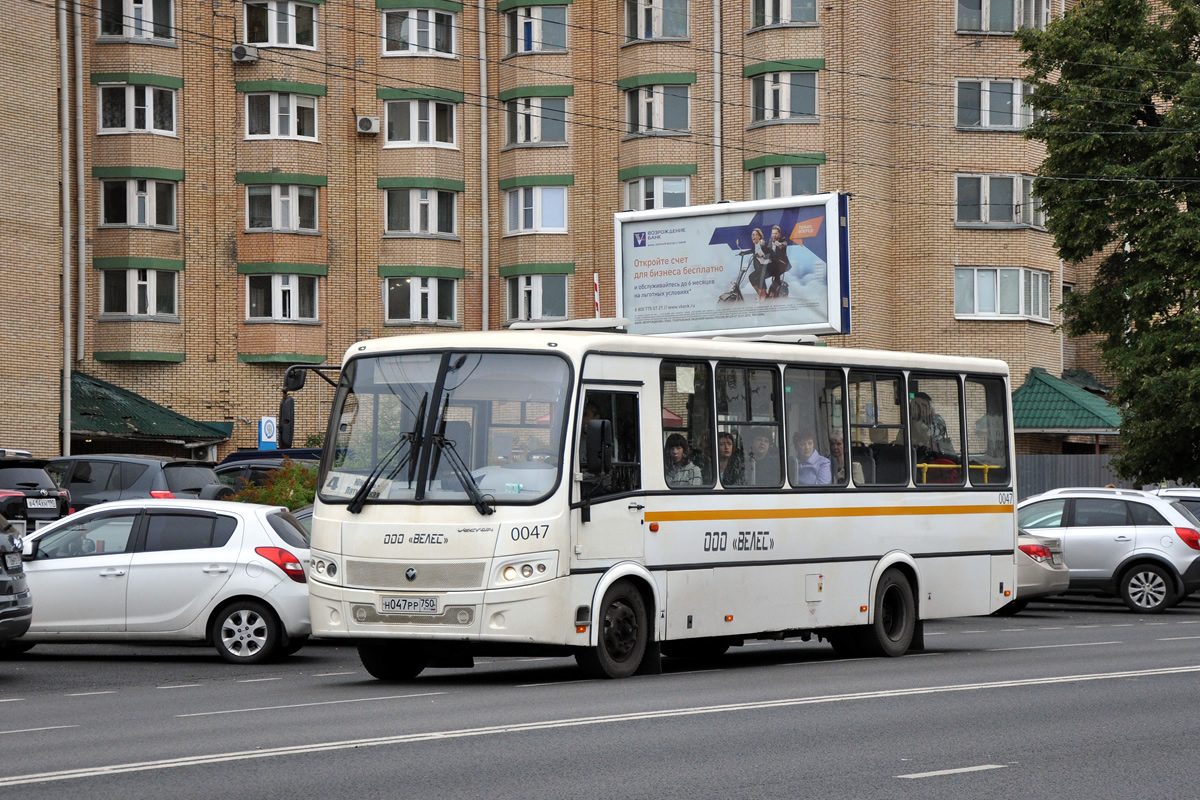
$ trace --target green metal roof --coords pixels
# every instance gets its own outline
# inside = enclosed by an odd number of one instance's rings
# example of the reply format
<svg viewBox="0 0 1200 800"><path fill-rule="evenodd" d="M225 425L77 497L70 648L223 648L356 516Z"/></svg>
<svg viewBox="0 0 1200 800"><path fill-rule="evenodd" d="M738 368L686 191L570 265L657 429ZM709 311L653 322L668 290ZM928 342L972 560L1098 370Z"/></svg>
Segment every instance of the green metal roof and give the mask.
<svg viewBox="0 0 1200 800"><path fill-rule="evenodd" d="M196 446L227 440L228 434L208 424L191 419L130 391L79 372L71 372L71 418L73 435L136 440L163 440L184 442Z"/></svg>
<svg viewBox="0 0 1200 800"><path fill-rule="evenodd" d="M1066 380L1052 376L1042 368L1034 367L1030 371L1024 384L1012 394L1014 425L1016 432L1046 432L1118 434L1121 419L1119 410L1103 399Z"/></svg>

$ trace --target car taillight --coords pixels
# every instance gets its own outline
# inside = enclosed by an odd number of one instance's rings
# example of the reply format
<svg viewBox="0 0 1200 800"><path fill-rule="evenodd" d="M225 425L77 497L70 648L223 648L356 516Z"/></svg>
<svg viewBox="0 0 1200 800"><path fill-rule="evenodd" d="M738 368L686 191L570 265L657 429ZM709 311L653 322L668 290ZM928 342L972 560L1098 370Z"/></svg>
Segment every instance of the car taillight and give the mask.
<svg viewBox="0 0 1200 800"><path fill-rule="evenodd" d="M1176 527L1175 532L1189 548L1196 550L1200 550L1200 531L1189 528Z"/></svg>
<svg viewBox="0 0 1200 800"><path fill-rule="evenodd" d="M10 490L6 490L0 489L0 498L20 497L24 499L25 495L22 492Z"/></svg>
<svg viewBox="0 0 1200 800"><path fill-rule="evenodd" d="M160 499L174 499L175 495L169 490L151 490L149 495L153 498Z"/></svg>
<svg viewBox="0 0 1200 800"><path fill-rule="evenodd" d="M292 580L299 583L306 583L306 578L303 567L298 558L285 549L274 547L257 547L254 552L278 566Z"/></svg>
<svg viewBox="0 0 1200 800"><path fill-rule="evenodd" d="M1036 561L1041 562L1051 559L1052 555L1050 550L1047 546L1039 544L1023 544L1018 546L1020 550Z"/></svg>

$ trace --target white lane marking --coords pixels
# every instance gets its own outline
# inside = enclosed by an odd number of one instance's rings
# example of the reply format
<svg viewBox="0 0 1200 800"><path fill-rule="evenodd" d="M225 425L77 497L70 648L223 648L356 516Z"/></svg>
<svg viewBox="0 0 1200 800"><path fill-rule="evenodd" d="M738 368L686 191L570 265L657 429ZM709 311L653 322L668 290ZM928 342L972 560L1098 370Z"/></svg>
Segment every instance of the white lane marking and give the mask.
<svg viewBox="0 0 1200 800"><path fill-rule="evenodd" d="M926 632L925 635L926 637L933 636L947 635L947 632L943 631L941 632Z"/></svg>
<svg viewBox="0 0 1200 800"><path fill-rule="evenodd" d="M1022 632L1026 629L1020 628L1012 628L1008 629L1001 629L1000 632Z"/></svg>
<svg viewBox="0 0 1200 800"><path fill-rule="evenodd" d="M964 630L959 633L968 634L980 634L990 632L983 630Z"/></svg>
<svg viewBox="0 0 1200 800"><path fill-rule="evenodd" d="M1027 646L1003 648L995 648L988 651L990 652L1018 651L1022 650L1045 649L1094 646L1120 644L1122 642L1114 641L1108 641L1106 642L1099 642L1077 643L1048 645L1034 646Z"/></svg>
<svg viewBox="0 0 1200 800"><path fill-rule="evenodd" d="M438 741L515 733L744 711L762 710L860 700L870 700L994 689L1020 688L1068 683L1200 673L1200 665L1177 667L950 685L783 699L714 706L687 707L601 716L591 716L442 731L433 731L365 739L335 741L224 753L198 755L144 762L135 762L5 777L0 777L0 787L34 784L79 778L168 769L219 763L411 743Z"/></svg>
<svg viewBox="0 0 1200 800"><path fill-rule="evenodd" d="M1200 639L1200 636L1184 636L1182 637L1178 637L1160 638L1156 641L1172 641L1191 640Z"/></svg>
<svg viewBox="0 0 1200 800"><path fill-rule="evenodd" d="M1134 623L1119 623L1110 625L1110 627L1133 627Z"/></svg>
<svg viewBox="0 0 1200 800"><path fill-rule="evenodd" d="M1072 626L1077 629L1082 629L1097 628L1102 626L1093 624L1094 625L1078 625Z"/></svg>
<svg viewBox="0 0 1200 800"><path fill-rule="evenodd" d="M4 698L0 699L0 703L9 702L16 702L21 701L25 698Z"/></svg>
<svg viewBox="0 0 1200 800"><path fill-rule="evenodd" d="M242 683L266 682L273 681L277 681L282 680L282 677L267 677L269 678L241 679L235 682Z"/></svg>
<svg viewBox="0 0 1200 800"><path fill-rule="evenodd" d="M322 673L314 674L313 677L322 677L341 676L353 674L358 674L354 671L344 671L346 672Z"/></svg>
<svg viewBox="0 0 1200 800"><path fill-rule="evenodd" d="M1062 630L1062 626L1048 626L1044 627L1040 627L1036 630Z"/></svg>
<svg viewBox="0 0 1200 800"><path fill-rule="evenodd" d="M898 775L893 777L905 779L916 779L947 775L982 771L1006 768L1007 765L989 764L982 765L918 773Z"/></svg>
<svg viewBox="0 0 1200 800"><path fill-rule="evenodd" d="M37 728L0 731L0 735L8 734L27 733L61 729L77 728L80 725L64 725L60 726L50 726Z"/></svg>
<svg viewBox="0 0 1200 800"><path fill-rule="evenodd" d="M1182 620L1177 622L1177 624L1195 624L1200 623L1200 620Z"/></svg>
<svg viewBox="0 0 1200 800"><path fill-rule="evenodd" d="M68 694L67 697L81 697L101 695L115 694L116 690L108 690L104 691L99 691Z"/></svg>
<svg viewBox="0 0 1200 800"><path fill-rule="evenodd" d="M177 718L183 718L265 711L324 706L342 704L358 703L431 696L447 694L446 692L429 692L422 693L392 696L374 697L307 703L291 704L267 707L231 709L214 711L189 713L176 715Z"/></svg>
<svg viewBox="0 0 1200 800"><path fill-rule="evenodd" d="M162 686L156 687L159 689L169 689L192 688L201 686L201 684L184 684L182 685L174 685Z"/></svg>

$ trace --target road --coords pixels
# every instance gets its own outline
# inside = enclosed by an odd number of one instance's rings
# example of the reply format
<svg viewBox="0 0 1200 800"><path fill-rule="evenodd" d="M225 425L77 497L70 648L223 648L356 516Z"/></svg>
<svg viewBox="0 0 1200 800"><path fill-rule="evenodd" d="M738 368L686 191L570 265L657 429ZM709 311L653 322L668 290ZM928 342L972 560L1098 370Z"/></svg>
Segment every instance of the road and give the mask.
<svg viewBox="0 0 1200 800"><path fill-rule="evenodd" d="M42 644L24 657L0 662L0 788L20 798L394 798L935 798L1000 797L1047 798L1196 797L1200 779L1194 751L1200 728L1200 601L1190 600L1161 616L1136 616L1114 602L1086 599L1035 603L1018 617L957 619L927 623L925 651L897 659L839 660L820 642L759 643L733 651L715 667L665 662L664 674L617 681L584 680L569 659L481 659L474 670L429 670L411 684L385 685L366 676L352 648L316 642L283 662L259 667L230 667L205 649Z"/></svg>

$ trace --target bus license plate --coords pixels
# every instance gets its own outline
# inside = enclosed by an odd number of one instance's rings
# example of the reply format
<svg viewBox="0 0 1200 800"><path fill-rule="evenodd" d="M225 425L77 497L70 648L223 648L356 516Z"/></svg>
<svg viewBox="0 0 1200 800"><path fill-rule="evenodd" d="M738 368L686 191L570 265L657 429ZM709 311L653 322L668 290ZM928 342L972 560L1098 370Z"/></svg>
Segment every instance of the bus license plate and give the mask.
<svg viewBox="0 0 1200 800"><path fill-rule="evenodd" d="M384 614L438 614L438 609L437 597L406 597L384 596L379 599L379 613Z"/></svg>
<svg viewBox="0 0 1200 800"><path fill-rule="evenodd" d="M27 498L27 508L36 509L53 509L57 507L57 498Z"/></svg>

